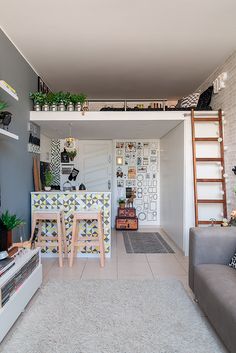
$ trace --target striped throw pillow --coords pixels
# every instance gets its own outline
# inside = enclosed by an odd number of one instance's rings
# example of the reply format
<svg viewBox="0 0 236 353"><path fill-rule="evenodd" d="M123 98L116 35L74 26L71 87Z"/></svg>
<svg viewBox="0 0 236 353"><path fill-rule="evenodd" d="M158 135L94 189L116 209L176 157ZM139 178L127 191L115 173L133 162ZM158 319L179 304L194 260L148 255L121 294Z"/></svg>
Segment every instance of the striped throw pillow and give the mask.
<svg viewBox="0 0 236 353"><path fill-rule="evenodd" d="M199 92L194 92L196 93L191 94L188 96L183 98L181 102L181 108L192 108L197 107L198 102L200 94Z"/></svg>

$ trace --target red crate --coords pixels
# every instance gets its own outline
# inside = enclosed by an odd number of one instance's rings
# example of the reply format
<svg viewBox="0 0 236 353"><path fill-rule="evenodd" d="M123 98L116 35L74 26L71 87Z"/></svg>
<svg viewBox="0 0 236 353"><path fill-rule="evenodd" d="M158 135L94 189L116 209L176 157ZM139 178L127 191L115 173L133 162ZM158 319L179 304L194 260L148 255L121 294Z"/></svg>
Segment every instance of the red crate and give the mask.
<svg viewBox="0 0 236 353"><path fill-rule="evenodd" d="M138 219L137 217L131 218L122 218L116 217L116 229L119 230L138 230Z"/></svg>

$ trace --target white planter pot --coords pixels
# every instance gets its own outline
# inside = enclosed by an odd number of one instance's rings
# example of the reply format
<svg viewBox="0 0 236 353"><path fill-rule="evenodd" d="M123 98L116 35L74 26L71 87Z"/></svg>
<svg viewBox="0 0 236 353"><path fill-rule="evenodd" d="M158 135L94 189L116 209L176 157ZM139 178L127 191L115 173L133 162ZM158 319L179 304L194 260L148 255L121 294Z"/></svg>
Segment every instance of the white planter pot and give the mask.
<svg viewBox="0 0 236 353"><path fill-rule="evenodd" d="M44 187L45 191L50 191L51 189L51 187L45 187L47 186Z"/></svg>

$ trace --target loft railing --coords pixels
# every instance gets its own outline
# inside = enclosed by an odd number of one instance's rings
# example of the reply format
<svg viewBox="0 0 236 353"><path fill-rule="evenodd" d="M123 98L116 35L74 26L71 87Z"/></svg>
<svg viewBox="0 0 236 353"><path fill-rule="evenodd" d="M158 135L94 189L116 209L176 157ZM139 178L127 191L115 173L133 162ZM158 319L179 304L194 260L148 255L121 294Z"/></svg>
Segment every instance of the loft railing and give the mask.
<svg viewBox="0 0 236 353"><path fill-rule="evenodd" d="M168 100L169 99L165 99L161 98L163 99L89 99L87 102L89 111L90 110L98 110L102 108L117 108L124 109L126 112L128 108L132 108L131 109L136 107L141 110L149 108L154 109L159 108L165 110Z"/></svg>

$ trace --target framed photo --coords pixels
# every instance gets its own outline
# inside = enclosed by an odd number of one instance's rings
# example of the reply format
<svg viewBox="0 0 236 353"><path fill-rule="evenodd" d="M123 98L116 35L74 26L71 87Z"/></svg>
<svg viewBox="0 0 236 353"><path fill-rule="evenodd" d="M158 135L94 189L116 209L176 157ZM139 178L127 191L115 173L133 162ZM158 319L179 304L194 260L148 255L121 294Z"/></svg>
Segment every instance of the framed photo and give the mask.
<svg viewBox="0 0 236 353"><path fill-rule="evenodd" d="M124 142L116 142L116 148L119 149L123 149L124 147Z"/></svg>
<svg viewBox="0 0 236 353"><path fill-rule="evenodd" d="M138 166L137 169L138 173L147 173L147 167L145 166Z"/></svg>
<svg viewBox="0 0 236 353"><path fill-rule="evenodd" d="M48 93L52 91L49 89L49 88L41 78L41 77L38 76L38 92L44 93Z"/></svg>
<svg viewBox="0 0 236 353"><path fill-rule="evenodd" d="M135 152L136 150L136 142L126 142L125 145L125 151L128 152Z"/></svg>

